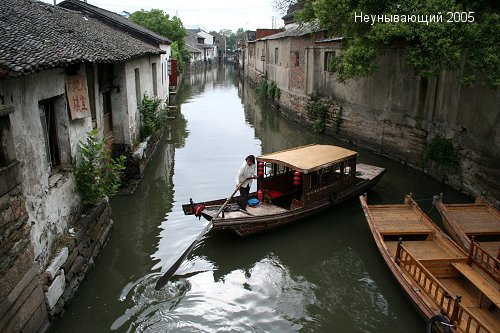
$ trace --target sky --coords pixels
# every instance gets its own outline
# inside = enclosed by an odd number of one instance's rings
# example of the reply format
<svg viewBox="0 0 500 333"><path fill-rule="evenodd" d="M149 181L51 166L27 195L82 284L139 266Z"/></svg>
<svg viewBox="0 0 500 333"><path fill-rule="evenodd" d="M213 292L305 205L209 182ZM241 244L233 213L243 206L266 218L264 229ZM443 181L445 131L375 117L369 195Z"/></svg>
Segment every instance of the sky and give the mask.
<svg viewBox="0 0 500 333"><path fill-rule="evenodd" d="M222 29L228 29L235 31L240 27L246 30L254 30L258 28L273 28L273 17L275 22L275 27L279 28L283 26L282 15L273 9L273 0L252 0L248 1L238 0L217 0L213 1L203 0L86 0L89 4L119 13L123 11L132 12L140 10L160 9L171 16L178 16L182 21L185 28L200 28L207 31L219 31ZM41 1L53 4L55 0L41 0ZM56 0L58 4L63 0Z"/></svg>

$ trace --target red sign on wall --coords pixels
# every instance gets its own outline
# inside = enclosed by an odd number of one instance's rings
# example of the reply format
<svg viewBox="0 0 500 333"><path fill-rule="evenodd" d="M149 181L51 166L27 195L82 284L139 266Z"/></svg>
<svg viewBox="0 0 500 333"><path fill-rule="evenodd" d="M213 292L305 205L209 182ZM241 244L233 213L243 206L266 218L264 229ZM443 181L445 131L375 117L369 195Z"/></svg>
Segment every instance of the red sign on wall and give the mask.
<svg viewBox="0 0 500 333"><path fill-rule="evenodd" d="M71 116L71 120L84 118L90 116L90 108L89 103L88 90L85 76L81 75L66 75L65 79L66 83L66 92Z"/></svg>

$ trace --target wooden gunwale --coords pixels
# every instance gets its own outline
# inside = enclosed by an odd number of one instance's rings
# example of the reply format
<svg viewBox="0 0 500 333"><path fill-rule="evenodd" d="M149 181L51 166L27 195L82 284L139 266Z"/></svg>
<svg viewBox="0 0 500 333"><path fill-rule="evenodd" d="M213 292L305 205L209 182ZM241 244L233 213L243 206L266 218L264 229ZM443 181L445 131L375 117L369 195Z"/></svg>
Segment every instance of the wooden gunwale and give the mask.
<svg viewBox="0 0 500 333"><path fill-rule="evenodd" d="M415 305L421 316L428 320L436 314L437 309L423 299L420 295L420 290L418 286L414 281L404 274L401 268L395 261L390 254L381 234L378 231L375 225L375 221L368 206L365 196L360 196L359 198L365 216L377 247L390 271L406 295ZM385 208L386 206L377 205L377 207Z"/></svg>

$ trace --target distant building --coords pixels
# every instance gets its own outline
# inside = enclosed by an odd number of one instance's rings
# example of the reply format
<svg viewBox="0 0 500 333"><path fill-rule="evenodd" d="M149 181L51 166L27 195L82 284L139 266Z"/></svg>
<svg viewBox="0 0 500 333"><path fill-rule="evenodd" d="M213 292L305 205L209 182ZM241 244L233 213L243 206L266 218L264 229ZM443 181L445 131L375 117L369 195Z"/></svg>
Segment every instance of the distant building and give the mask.
<svg viewBox="0 0 500 333"><path fill-rule="evenodd" d="M214 31L211 31L210 34L215 37L215 44L217 48L217 51L216 56L219 62L224 62L227 58L227 50L226 37Z"/></svg>
<svg viewBox="0 0 500 333"><path fill-rule="evenodd" d="M202 50L202 58L205 63L211 64L217 56L218 52L218 48L216 44L215 36L212 35L198 28L199 29L187 29L189 33L193 35L190 39L191 46ZM192 45L192 40L196 40L196 45Z"/></svg>

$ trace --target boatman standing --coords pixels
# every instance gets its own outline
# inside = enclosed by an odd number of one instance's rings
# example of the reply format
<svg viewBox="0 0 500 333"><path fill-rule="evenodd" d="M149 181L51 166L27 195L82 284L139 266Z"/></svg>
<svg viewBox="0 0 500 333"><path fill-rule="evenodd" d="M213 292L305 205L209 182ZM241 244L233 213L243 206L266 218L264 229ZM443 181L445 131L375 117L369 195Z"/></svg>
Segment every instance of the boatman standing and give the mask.
<svg viewBox="0 0 500 333"><path fill-rule="evenodd" d="M239 205L241 209L245 210L246 208L251 185L252 184L252 180L257 178L256 174L255 157L254 155L250 155L246 157L245 162L241 166L238 171L236 178L236 188L239 188L240 194L240 200ZM250 177L252 179L245 180Z"/></svg>

